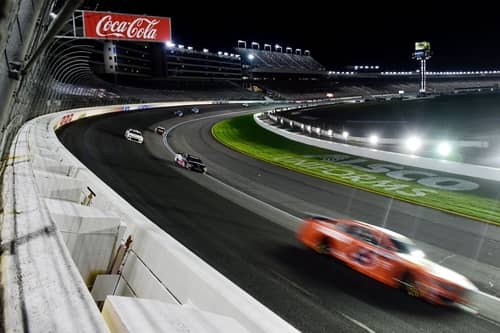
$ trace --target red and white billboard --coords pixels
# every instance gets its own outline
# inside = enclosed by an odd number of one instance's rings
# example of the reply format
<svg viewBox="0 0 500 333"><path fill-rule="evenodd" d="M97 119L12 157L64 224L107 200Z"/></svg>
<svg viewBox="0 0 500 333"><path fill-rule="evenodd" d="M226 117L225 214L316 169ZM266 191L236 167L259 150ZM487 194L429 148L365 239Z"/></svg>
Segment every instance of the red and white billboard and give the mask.
<svg viewBox="0 0 500 333"><path fill-rule="evenodd" d="M170 18L162 17L142 16L104 12L83 11L84 33L84 37L96 39L124 40L158 42L166 42L171 40L171 25Z"/></svg>

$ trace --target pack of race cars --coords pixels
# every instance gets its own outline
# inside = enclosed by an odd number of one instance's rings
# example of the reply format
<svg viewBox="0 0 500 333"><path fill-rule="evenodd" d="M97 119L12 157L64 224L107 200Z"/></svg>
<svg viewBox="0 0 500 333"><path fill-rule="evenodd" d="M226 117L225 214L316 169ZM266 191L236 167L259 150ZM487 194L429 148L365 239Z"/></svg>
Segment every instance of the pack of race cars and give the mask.
<svg viewBox="0 0 500 333"><path fill-rule="evenodd" d="M175 165L183 168L203 173L207 173L207 168L200 158L187 153L176 153L174 159ZM130 128L125 131L124 135L127 140L141 144L144 142L144 138L142 132L137 129ZM161 126L155 126L154 133L158 134L163 136L166 132L165 128ZM182 109L178 109L172 112L176 116L181 117L184 115L184 111ZM189 107L189 111L195 114L200 113L200 109L195 106Z"/></svg>
<svg viewBox="0 0 500 333"><path fill-rule="evenodd" d="M427 259L424 253L408 238L385 228L379 227L355 220L337 219L321 216L309 216L304 221L296 235L298 240L303 244L321 254L330 256L345 264L354 270L390 287L402 289L411 296L419 297L434 304L446 305L455 303L468 304L468 292L477 290L473 283L462 275ZM174 157L175 166L202 173L207 173L207 167L199 157L186 153L176 153ZM140 144L144 141L141 131L134 129L127 129L125 133L126 139ZM163 127L157 126L154 131L157 135L164 135L166 131ZM181 116L182 110L176 110L174 115ZM199 109L192 107L191 112L198 113Z"/></svg>

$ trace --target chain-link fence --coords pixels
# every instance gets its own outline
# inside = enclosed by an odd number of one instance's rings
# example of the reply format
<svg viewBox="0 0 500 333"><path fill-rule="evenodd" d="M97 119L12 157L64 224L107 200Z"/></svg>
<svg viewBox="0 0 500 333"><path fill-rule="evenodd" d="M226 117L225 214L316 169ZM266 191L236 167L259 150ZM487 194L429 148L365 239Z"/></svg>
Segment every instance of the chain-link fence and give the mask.
<svg viewBox="0 0 500 333"><path fill-rule="evenodd" d="M4 55L0 61L0 153L5 159L8 146L18 129L29 119L48 113L71 108L98 105L138 103L145 101L133 94L125 96L113 93L113 85L98 78L91 69L92 55L96 47L93 42L71 38L73 29L71 17L67 22L67 27L63 27L59 34L61 38L54 38L44 45L44 51L33 61L32 57L40 47L56 16L52 11L57 2L56 0L35 1L29 0L10 0L4 5L5 18L0 21L0 48ZM26 71L22 70L28 62L30 66Z"/></svg>

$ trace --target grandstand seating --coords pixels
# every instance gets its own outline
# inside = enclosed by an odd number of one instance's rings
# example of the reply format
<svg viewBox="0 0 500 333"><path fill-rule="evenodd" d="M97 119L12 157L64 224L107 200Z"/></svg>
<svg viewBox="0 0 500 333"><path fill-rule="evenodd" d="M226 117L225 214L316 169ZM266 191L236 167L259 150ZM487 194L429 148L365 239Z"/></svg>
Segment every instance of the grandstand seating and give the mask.
<svg viewBox="0 0 500 333"><path fill-rule="evenodd" d="M301 55L253 49L239 48L235 48L236 52L240 54L243 62L251 66L251 70L259 69L275 71L283 70L293 71L298 73L303 72L321 72L326 69L317 61L309 55ZM254 56L253 60L249 60L249 54Z"/></svg>
<svg viewBox="0 0 500 333"><path fill-rule="evenodd" d="M106 99L111 101L128 99L138 102L154 102L188 100L260 100L264 99L263 95L258 93L252 92L241 87L236 83L221 80L217 81L198 81L194 80L186 81L169 81L137 80L131 86L131 81L127 79L127 85L123 85L109 82L99 77L95 76L92 78L88 78L84 84L80 83L78 88L67 85L62 86L58 85L53 85L59 89L66 89L66 95L79 95L82 100L97 99Z"/></svg>
<svg viewBox="0 0 500 333"><path fill-rule="evenodd" d="M381 94L395 94L402 90L406 92L418 92L420 83L416 80L401 79L393 78L389 80L377 78L368 80L364 79L357 79L352 78L338 79L296 80L263 80L253 83L275 98L282 99L300 100L323 99L327 98L327 93L332 93L335 97L358 96L368 97ZM452 93L461 91L465 88L472 87L476 88L483 87L488 90L499 85L500 80L465 80L453 79L441 80L429 80L427 86L429 92L436 93Z"/></svg>

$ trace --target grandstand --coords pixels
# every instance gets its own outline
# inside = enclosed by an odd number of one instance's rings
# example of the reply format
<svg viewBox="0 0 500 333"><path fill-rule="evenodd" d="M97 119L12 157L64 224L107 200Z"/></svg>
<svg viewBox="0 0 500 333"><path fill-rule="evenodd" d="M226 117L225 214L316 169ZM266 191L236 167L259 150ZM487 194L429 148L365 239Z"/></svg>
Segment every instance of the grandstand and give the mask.
<svg viewBox="0 0 500 333"><path fill-rule="evenodd" d="M199 79L221 80L241 81L242 75L242 68L240 58L234 55L214 54L208 52L201 52L183 48L179 48L169 47L166 52L164 64L167 78L188 79Z"/></svg>
<svg viewBox="0 0 500 333"><path fill-rule="evenodd" d="M268 50L264 50L243 48L235 48L235 50L241 57L243 64L248 66L249 71L255 73L275 73L298 74L324 74L325 68L309 54L307 55L278 52Z"/></svg>
<svg viewBox="0 0 500 333"><path fill-rule="evenodd" d="M277 98L283 99L298 100L327 99L332 93L334 97L361 96L368 99L375 95L388 94L397 94L401 91L408 93L414 93L418 91L419 84L417 79L399 77L385 78L380 76L371 78L359 77L355 76L344 77L309 79L275 79L255 81L253 84L258 86L264 91L268 92ZM429 92L436 94L449 94L475 92L497 91L500 83L500 78L477 78L473 79L469 78L456 78L436 79L430 78L427 83Z"/></svg>
<svg viewBox="0 0 500 333"><path fill-rule="evenodd" d="M181 45L177 47L154 43L128 42L97 42L94 52L94 66L97 73L123 76L131 78L148 78L210 80L224 80L241 81L242 72L240 56L210 53L208 50L200 51L195 50L191 47L186 48ZM106 57L115 58L114 64L105 67ZM116 54L105 54L112 49L116 50Z"/></svg>
<svg viewBox="0 0 500 333"><path fill-rule="evenodd" d="M222 53L211 53L207 50L197 51L190 47L167 45L155 43L127 42L113 42L113 46L101 41L95 41L90 49L92 55L89 64L96 75L94 79L87 81L89 88L99 87L121 97L141 96L142 101L156 101L217 99L230 100L264 99L263 95L243 88L242 83L242 67L240 57L234 54ZM106 65L106 49L110 47L116 50L115 63L111 71Z"/></svg>
<svg viewBox="0 0 500 333"><path fill-rule="evenodd" d="M286 52L271 51L271 47L267 49L236 47L234 53L201 51L181 45L137 42L85 41L78 49L88 55L87 65L95 77L84 82L88 94L87 98L100 99L102 95L136 100L139 95L141 101L223 99L227 100L244 99L263 99L314 100L334 97L361 96L367 99L376 99L373 95L396 94L400 91L415 94L418 90L418 73L414 71L402 72L392 72L382 71L378 65L362 65L352 66L341 71L328 71L308 53L302 54L298 48L294 54L289 47ZM428 78L428 91L432 93L467 93L497 90L500 82L500 72L494 71L474 72L430 72ZM61 44L74 51L79 41L69 43L62 39ZM54 64L66 57L63 52L59 52ZM116 54L110 54L109 50L116 50ZM75 89L68 88L71 95Z"/></svg>

